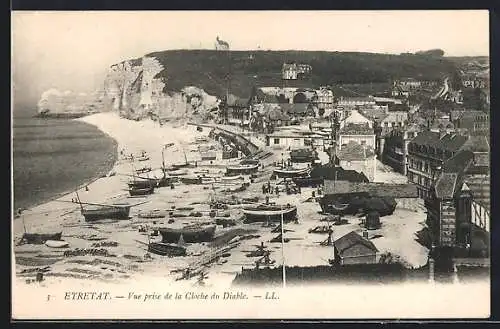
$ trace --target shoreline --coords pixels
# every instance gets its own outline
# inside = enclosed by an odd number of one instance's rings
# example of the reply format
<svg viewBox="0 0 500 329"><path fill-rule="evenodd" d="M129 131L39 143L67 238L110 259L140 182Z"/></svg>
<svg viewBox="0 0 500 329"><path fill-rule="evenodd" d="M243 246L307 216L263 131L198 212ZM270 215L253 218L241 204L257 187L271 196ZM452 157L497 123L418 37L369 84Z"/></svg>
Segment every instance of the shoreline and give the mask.
<svg viewBox="0 0 500 329"><path fill-rule="evenodd" d="M109 151L105 151L106 158L104 158L102 168L92 174L75 181L74 187L62 189L58 192L52 193L48 192L48 194L53 194L47 197L31 202L23 202L27 205L16 207L14 195L14 173L12 173L12 191L13 195L12 204L12 213L14 216L18 208L22 209L24 211L30 211L38 207L62 198L72 193L75 189L75 188L92 184L103 176L112 171L119 159L118 141L106 132L95 125L84 121L82 118L68 119L64 121L75 122L95 129L97 133L102 134L104 138L109 140L112 145ZM60 119L47 119L50 120L62 120ZM17 219L17 217L13 216L13 220Z"/></svg>

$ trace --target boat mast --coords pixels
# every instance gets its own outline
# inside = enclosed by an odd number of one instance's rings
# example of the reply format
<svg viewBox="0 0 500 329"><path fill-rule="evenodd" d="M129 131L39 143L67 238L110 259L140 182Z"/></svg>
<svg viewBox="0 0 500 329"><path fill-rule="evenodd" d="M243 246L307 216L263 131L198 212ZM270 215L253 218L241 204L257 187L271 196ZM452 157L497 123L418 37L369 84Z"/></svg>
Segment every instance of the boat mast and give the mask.
<svg viewBox="0 0 500 329"><path fill-rule="evenodd" d="M77 197L77 200L80 206L82 213L84 210L83 205L82 205L78 192L78 188L75 192Z"/></svg>
<svg viewBox="0 0 500 329"><path fill-rule="evenodd" d="M286 286L286 269L285 264L284 245L284 220L283 207L281 204L281 234L282 254L282 270L283 288L287 287Z"/></svg>

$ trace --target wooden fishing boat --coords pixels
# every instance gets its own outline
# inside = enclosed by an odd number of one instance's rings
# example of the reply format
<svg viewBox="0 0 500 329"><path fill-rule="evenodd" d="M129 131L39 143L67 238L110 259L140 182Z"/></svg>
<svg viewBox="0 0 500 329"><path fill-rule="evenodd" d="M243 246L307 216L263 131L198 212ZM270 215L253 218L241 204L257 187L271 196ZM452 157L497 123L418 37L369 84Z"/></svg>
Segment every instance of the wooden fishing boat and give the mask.
<svg viewBox="0 0 500 329"><path fill-rule="evenodd" d="M82 208L81 213L84 217L87 222L95 221L103 219L118 219L122 220L125 219L129 219L130 209L132 205L105 205L92 208Z"/></svg>
<svg viewBox="0 0 500 329"><path fill-rule="evenodd" d="M283 221L287 222L296 220L297 216L297 207L292 205L267 205L263 204L257 206L244 208L243 211L245 218L244 223L261 222L280 222L283 216Z"/></svg>
<svg viewBox="0 0 500 329"><path fill-rule="evenodd" d="M309 175L309 174L311 170L310 168L304 168L298 169L300 168L287 167L289 168L280 168L274 169L273 174L280 178L286 178L303 177Z"/></svg>
<svg viewBox="0 0 500 329"><path fill-rule="evenodd" d="M187 243L191 243L208 242L213 240L216 229L216 225L213 225L204 227L196 225L197 226L187 226L183 228L178 229L172 228L160 228L158 229L162 237L162 243L173 243L177 242L182 235L185 242Z"/></svg>
<svg viewBox="0 0 500 329"><path fill-rule="evenodd" d="M163 211L159 209L157 209L153 210L144 212L140 212L137 216L139 218L152 219L159 218L163 218L167 216L167 212L163 210Z"/></svg>
<svg viewBox="0 0 500 329"><path fill-rule="evenodd" d="M62 236L62 232L59 232L55 233L24 233L21 240L22 243L33 244L44 244L45 242L50 240L55 241L60 241Z"/></svg>
<svg viewBox="0 0 500 329"><path fill-rule="evenodd" d="M179 169L175 170L168 171L168 174L171 176L180 176L187 175L188 173L188 171L184 169Z"/></svg>
<svg viewBox="0 0 500 329"><path fill-rule="evenodd" d="M202 182L202 178L199 176L190 176L186 177L181 177L180 180L183 184L201 184Z"/></svg>
<svg viewBox="0 0 500 329"><path fill-rule="evenodd" d="M239 163L241 164L227 166L226 169L226 175L237 174L237 175L242 174L251 174L257 172L259 167L259 164L243 164Z"/></svg>
<svg viewBox="0 0 500 329"><path fill-rule="evenodd" d="M138 189L145 188L154 187L158 185L158 180L153 178L151 179L129 181L127 184L128 185L130 189Z"/></svg>
<svg viewBox="0 0 500 329"><path fill-rule="evenodd" d="M244 180L244 177L240 175L236 175L232 176L223 176L221 177L221 181L226 182L232 182L240 180Z"/></svg>
<svg viewBox="0 0 500 329"><path fill-rule="evenodd" d="M148 244L148 251L155 254L163 256L175 257L178 256L184 256L188 253L186 253L186 248L182 246L176 244L166 243L156 242L152 242Z"/></svg>
<svg viewBox="0 0 500 329"><path fill-rule="evenodd" d="M144 167L136 170L136 173L139 174L149 172L153 169L152 168L148 166L149 167Z"/></svg>
<svg viewBox="0 0 500 329"><path fill-rule="evenodd" d="M154 186L148 186L146 187L137 187L129 188L129 194L132 196L146 195L153 194L154 192Z"/></svg>

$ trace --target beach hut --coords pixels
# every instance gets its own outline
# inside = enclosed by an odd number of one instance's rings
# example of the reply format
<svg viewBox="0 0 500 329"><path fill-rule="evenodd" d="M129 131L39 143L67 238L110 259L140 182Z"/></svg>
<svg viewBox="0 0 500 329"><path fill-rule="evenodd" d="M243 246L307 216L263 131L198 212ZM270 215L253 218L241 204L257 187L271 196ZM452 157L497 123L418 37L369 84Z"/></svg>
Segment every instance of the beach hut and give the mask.
<svg viewBox="0 0 500 329"><path fill-rule="evenodd" d="M380 228L381 224L380 219L380 215L379 213L375 211L370 211L366 216L364 224L365 224L365 228L369 230L372 230Z"/></svg>

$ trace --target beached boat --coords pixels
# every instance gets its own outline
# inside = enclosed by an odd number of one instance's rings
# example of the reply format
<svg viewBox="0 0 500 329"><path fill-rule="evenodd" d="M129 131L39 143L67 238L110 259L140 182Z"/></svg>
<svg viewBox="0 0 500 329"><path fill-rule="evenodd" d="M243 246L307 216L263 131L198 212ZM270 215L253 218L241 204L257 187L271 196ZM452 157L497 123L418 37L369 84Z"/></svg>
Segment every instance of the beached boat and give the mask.
<svg viewBox="0 0 500 329"><path fill-rule="evenodd" d="M187 175L188 173L188 171L184 169L179 169L175 170L167 171L170 176L180 176Z"/></svg>
<svg viewBox="0 0 500 329"><path fill-rule="evenodd" d="M153 209L155 210L147 211L146 211L138 213L137 217L140 218L152 219L159 218L163 218L167 216L167 211L162 210L158 209Z"/></svg>
<svg viewBox="0 0 500 329"><path fill-rule="evenodd" d="M154 192L154 186L149 186L140 188L137 187L129 188L129 194L132 196L146 195L153 194Z"/></svg>
<svg viewBox="0 0 500 329"><path fill-rule="evenodd" d="M191 243L208 242L213 240L216 229L216 225L213 225L204 227L196 225L198 226L187 226L183 228L179 229L171 228L160 228L158 229L162 237L162 243L176 243L182 235L185 242L187 243Z"/></svg>
<svg viewBox="0 0 500 329"><path fill-rule="evenodd" d="M267 205L263 204L257 206L244 208L243 211L245 218L244 223L261 222L280 222L283 216L283 221L287 222L296 220L297 216L297 210L296 206L290 205Z"/></svg>
<svg viewBox="0 0 500 329"><path fill-rule="evenodd" d="M154 187L158 185L158 183L157 179L156 179L152 178L154 179L142 180L137 180L128 182L127 185L128 185L130 189L141 189L145 188Z"/></svg>
<svg viewBox="0 0 500 329"><path fill-rule="evenodd" d="M84 217L87 222L100 220L103 219L129 219L130 209L132 205L105 205L94 208L82 208L81 213Z"/></svg>
<svg viewBox="0 0 500 329"><path fill-rule="evenodd" d="M151 167L147 166L149 167L144 167L136 170L136 173L139 174L149 172L152 170Z"/></svg>
<svg viewBox="0 0 500 329"><path fill-rule="evenodd" d="M185 177L181 177L180 180L183 184L201 184L202 182L202 178L199 176L189 176Z"/></svg>
<svg viewBox="0 0 500 329"><path fill-rule="evenodd" d="M150 160L149 156L141 156L136 158L137 161L142 161L140 162Z"/></svg>
<svg viewBox="0 0 500 329"><path fill-rule="evenodd" d="M286 168L278 168L274 169L273 174L280 178L286 178L303 177L309 175L309 174L311 170L310 168L297 168L290 167Z"/></svg>
<svg viewBox="0 0 500 329"><path fill-rule="evenodd" d="M166 243L154 242L152 242L148 244L148 251L155 254L163 256L175 257L178 256L184 256L188 253L186 253L186 248L182 246L176 244Z"/></svg>
<svg viewBox="0 0 500 329"><path fill-rule="evenodd" d="M243 174L251 174L257 172L259 167L259 164L243 164L239 163L241 164L227 166L226 169L226 175L230 175L234 174L238 175Z"/></svg>
<svg viewBox="0 0 500 329"><path fill-rule="evenodd" d="M60 241L62 236L62 232L59 232L55 233L24 233L22 237L21 242L29 244L43 244L47 241L51 240L54 241Z"/></svg>
<svg viewBox="0 0 500 329"><path fill-rule="evenodd" d="M244 180L244 177L240 175L236 175L232 176L223 176L221 177L221 181L226 182L234 182L240 180Z"/></svg>
<svg viewBox="0 0 500 329"><path fill-rule="evenodd" d="M290 152L290 160L295 163L300 163L311 162L317 159L317 154L315 151L308 149L298 149Z"/></svg>

